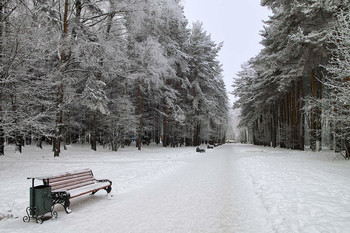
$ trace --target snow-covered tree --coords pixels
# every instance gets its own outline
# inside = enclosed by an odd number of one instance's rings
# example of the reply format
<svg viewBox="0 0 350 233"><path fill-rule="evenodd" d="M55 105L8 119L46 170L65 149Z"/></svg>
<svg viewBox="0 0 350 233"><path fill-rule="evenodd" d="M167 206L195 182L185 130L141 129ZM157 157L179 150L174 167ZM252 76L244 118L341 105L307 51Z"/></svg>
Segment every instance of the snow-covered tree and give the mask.
<svg viewBox="0 0 350 233"><path fill-rule="evenodd" d="M239 101L239 105L246 106L246 111L242 108L242 125L250 126L253 131L255 143L298 149L304 149L305 137L309 138L310 147L314 150L318 149L321 142L322 109L316 105L311 105L304 100L308 98L322 100L324 92L322 76L325 71L324 66L329 62L330 54L328 47L327 35L336 21L335 16L338 11L348 5L348 1L318 1L308 0L298 1L262 0L261 4L270 8L272 13L262 33L263 38L262 43L264 47L260 54L249 62L255 73L255 78L252 87L237 86L242 94L244 89L249 89L248 96Z"/></svg>
<svg viewBox="0 0 350 233"><path fill-rule="evenodd" d="M189 80L191 84L191 89L189 95L192 106L191 111L189 116L193 138L193 143L196 147L204 140L210 141L215 134L212 130L211 124L220 125L227 121L227 98L223 81L221 74L222 70L220 62L217 60L218 54L223 44L216 44L203 28L201 23L198 22L193 24L191 32L189 47L189 53L191 57L189 65Z"/></svg>
<svg viewBox="0 0 350 233"><path fill-rule="evenodd" d="M349 159L350 157L350 147L349 118L350 110L349 106L350 100L350 91L349 87L350 75L350 25L350 14L342 10L339 12L334 29L330 32L328 38L329 42L329 46L332 56L329 62L325 67L326 71L327 71L323 77L324 93L322 100L316 99L311 99L310 105L315 105L322 106L324 116L330 123L332 138L335 141L336 151L345 150L345 157Z"/></svg>
<svg viewBox="0 0 350 233"><path fill-rule="evenodd" d="M185 30L184 26L185 20L182 9L178 2L173 0L154 0L140 6L140 10L129 13L127 24L127 28L129 41L129 51L132 62L132 71L131 75L135 81L136 114L138 115L139 121L137 144L138 148L141 149L141 140L144 134L150 133L152 128L157 128L158 133L155 136L157 142L162 135L164 144L166 147L168 143L168 124L172 117L173 113L179 115L182 111L180 107L176 102L178 95L175 83L180 83L177 71L178 66L184 58L184 53L177 31L181 36L181 30ZM152 121L156 118L158 123ZM159 121L163 121L163 124L159 124Z"/></svg>

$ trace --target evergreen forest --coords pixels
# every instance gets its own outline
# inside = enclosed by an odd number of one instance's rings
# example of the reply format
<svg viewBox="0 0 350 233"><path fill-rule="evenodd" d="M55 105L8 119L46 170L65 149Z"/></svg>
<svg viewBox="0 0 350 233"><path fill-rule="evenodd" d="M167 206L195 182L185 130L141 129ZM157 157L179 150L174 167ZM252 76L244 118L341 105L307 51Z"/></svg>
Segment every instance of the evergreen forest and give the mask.
<svg viewBox="0 0 350 233"><path fill-rule="evenodd" d="M287 148L298 150L303 150L307 147L314 151L319 151L322 147L341 152L346 159L350 158L350 54L350 2L346 0L332 0L328 1L312 0L294 0L290 1L278 0L262 0L261 5L267 7L272 11L261 32L263 48L260 53L244 64L234 80L233 85L234 89L233 94L238 98L233 107L241 109L241 141L246 142L252 142L257 145Z"/></svg>
<svg viewBox="0 0 350 233"><path fill-rule="evenodd" d="M228 99L222 75L222 67L218 59L218 54L223 44L214 42L201 23L197 22L190 26L184 14L183 7L179 0L30 0L0 0L0 155L5 155L5 145L13 144L20 153L25 145L34 144L41 148L44 142L52 145L54 157L59 156L62 149L73 143L89 143L92 150L96 150L99 144L114 151L135 141L137 147L141 150L143 144L154 142L166 147L183 145L196 146L204 142L212 141L219 142L224 140L228 121Z"/></svg>

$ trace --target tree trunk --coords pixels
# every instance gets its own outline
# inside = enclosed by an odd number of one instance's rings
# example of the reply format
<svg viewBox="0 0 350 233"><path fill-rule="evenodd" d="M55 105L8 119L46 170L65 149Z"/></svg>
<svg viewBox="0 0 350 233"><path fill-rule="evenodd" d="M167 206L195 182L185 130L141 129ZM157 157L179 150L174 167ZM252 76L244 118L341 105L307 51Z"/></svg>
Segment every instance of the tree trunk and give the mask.
<svg viewBox="0 0 350 233"><path fill-rule="evenodd" d="M25 136L25 144L27 145L31 145L32 143L32 133L30 130Z"/></svg>
<svg viewBox="0 0 350 233"><path fill-rule="evenodd" d="M200 141L199 132L200 134L200 125L198 124L196 124L194 129L193 142L193 146L199 146L201 144Z"/></svg>
<svg viewBox="0 0 350 233"><path fill-rule="evenodd" d="M329 144L330 150L334 150L334 131L333 122L331 121L329 125Z"/></svg>
<svg viewBox="0 0 350 233"><path fill-rule="evenodd" d="M322 127L321 122L321 117L322 111L321 107L317 106L312 108L311 117L311 131L310 146L313 151L320 150L321 148L322 137L321 132ZM311 81L311 85L312 97L315 99L322 99L322 84L321 82L316 80L315 76L314 71L311 71L310 75Z"/></svg>
<svg viewBox="0 0 350 233"><path fill-rule="evenodd" d="M322 114L322 108L321 106L317 106L316 111L316 142L317 142L319 146L320 147L316 149L319 151L322 150L322 118L321 120ZM317 87L317 99L321 100L322 98L322 88L323 90L322 82L323 81L319 80L316 85ZM319 76L321 80L322 75L319 75Z"/></svg>
<svg viewBox="0 0 350 233"><path fill-rule="evenodd" d="M60 77L60 82L58 86L57 93L57 112L56 117L55 136L53 148L54 152L54 157L59 157L60 152L60 148L62 137L63 115L63 102L64 88L63 84L64 80L64 73L65 67L64 69L65 64L67 61L66 40L68 32L68 16L69 0L65 0L64 10L63 25L62 41L63 45L61 53L61 64L59 79Z"/></svg>
<svg viewBox="0 0 350 233"><path fill-rule="evenodd" d="M275 104L273 104L272 110L271 129L271 145L274 149L277 145L277 112Z"/></svg>
<svg viewBox="0 0 350 233"><path fill-rule="evenodd" d="M3 126L3 108L2 110L3 105L3 101L2 90L3 86L2 82L0 82L0 156L4 155L5 138L5 134ZM4 1L0 1L0 64L3 64L3 40L4 22ZM0 74L0 81L2 81L4 79L3 75L4 77L3 70Z"/></svg>
<svg viewBox="0 0 350 233"><path fill-rule="evenodd" d="M39 135L37 141L37 147L40 147L38 148L43 149L42 146L42 137L43 136Z"/></svg>
<svg viewBox="0 0 350 233"><path fill-rule="evenodd" d="M18 152L22 153L23 137L20 132L19 129L16 133L15 140L15 151L19 151Z"/></svg>
<svg viewBox="0 0 350 233"><path fill-rule="evenodd" d="M21 153L22 153L22 143L23 145L22 139L23 141L22 133L19 128L18 122L17 111L17 102L16 97L15 95L11 95L11 99L12 111L14 115L13 115L15 127L17 128L14 132L15 150Z"/></svg>
<svg viewBox="0 0 350 233"><path fill-rule="evenodd" d="M97 150L97 134L96 130L97 126L97 122L96 111L94 111L93 114L91 125L91 136L90 141L91 145L91 149L95 151Z"/></svg>
<svg viewBox="0 0 350 233"><path fill-rule="evenodd" d="M164 99L164 108L163 125L163 147L167 147L169 142L168 141L169 136L168 133L168 119L167 115L168 113L168 109L166 105L166 101Z"/></svg>
<svg viewBox="0 0 350 233"><path fill-rule="evenodd" d="M115 15L115 2L112 0L108 1L110 2L110 12L108 18L106 32L107 32L107 36L109 35L113 24L113 19Z"/></svg>
<svg viewBox="0 0 350 233"><path fill-rule="evenodd" d="M297 116L296 111L297 113L296 106L296 86L294 81L292 81L292 85L291 102L292 105L291 110L291 118L292 116L291 125L292 143L292 149L297 149L298 140L297 139Z"/></svg>
<svg viewBox="0 0 350 233"><path fill-rule="evenodd" d="M305 115L302 110L303 109L305 104L303 100L304 98L303 82L301 78L299 81L299 91L300 95L299 99L300 105L298 109L299 109L299 119L300 131L299 144L299 148L300 150L304 150L305 146Z"/></svg>
<svg viewBox="0 0 350 233"><path fill-rule="evenodd" d="M312 151L315 151L316 149L316 121L315 108L312 108L311 111L311 121L310 138L310 147ZM316 98L316 92L315 81L314 72L312 71L310 72L311 86L311 90L312 98Z"/></svg>
<svg viewBox="0 0 350 233"><path fill-rule="evenodd" d="M291 99L291 93L290 91L287 95L286 108L286 115L287 113L286 122L286 145L288 149L290 149L292 148L291 144L292 138L291 122L292 122Z"/></svg>
<svg viewBox="0 0 350 233"><path fill-rule="evenodd" d="M279 110L279 145L281 148L285 148L284 139L283 127L284 123L284 99L282 99L280 103Z"/></svg>
<svg viewBox="0 0 350 233"><path fill-rule="evenodd" d="M160 137L161 139L160 131L161 133L160 126L161 122L160 117L158 114L157 117L154 118L154 123L155 127L153 135L154 137L153 139L157 145L160 143ZM159 106L157 106L157 110L159 110Z"/></svg>
<svg viewBox="0 0 350 233"><path fill-rule="evenodd" d="M342 151L343 147L342 141L340 136L338 136L342 134L341 133L340 124L338 123L334 125L335 129L334 130L335 134L334 138L335 144L335 149L334 147L335 152L339 153L340 152Z"/></svg>
<svg viewBox="0 0 350 233"><path fill-rule="evenodd" d="M72 33L73 39L76 39L77 35L78 35L77 32L80 26L79 23L80 25L80 20L82 8L82 4L81 0L75 0L75 25L73 26Z"/></svg>
<svg viewBox="0 0 350 233"><path fill-rule="evenodd" d="M1 156L5 154L4 151L5 140L4 129L1 122L2 120L0 117L0 156ZM0 115L1 113L1 106L0 108ZM1 99L1 95L0 97Z"/></svg>
<svg viewBox="0 0 350 233"><path fill-rule="evenodd" d="M137 150L141 150L142 144L142 136L143 132L142 125L142 98L140 86L140 81L138 82L137 93L136 115L139 117L139 126L137 130L137 132L136 147L139 149Z"/></svg>
<svg viewBox="0 0 350 233"><path fill-rule="evenodd" d="M345 155L345 159L348 159L349 161L350 157L350 144L349 140L345 139L344 140Z"/></svg>
<svg viewBox="0 0 350 233"><path fill-rule="evenodd" d="M258 129L257 128L258 124L258 120L255 120L255 122L252 128L253 134L253 143L254 145L258 145L257 138L257 133Z"/></svg>
<svg viewBox="0 0 350 233"><path fill-rule="evenodd" d="M57 99L58 107L57 105L58 111L56 117L55 135L53 147L54 155L54 157L59 157L60 151L61 140L62 130L62 122L63 124L62 113L63 115L60 105L62 104L63 94L59 93L58 94Z"/></svg>

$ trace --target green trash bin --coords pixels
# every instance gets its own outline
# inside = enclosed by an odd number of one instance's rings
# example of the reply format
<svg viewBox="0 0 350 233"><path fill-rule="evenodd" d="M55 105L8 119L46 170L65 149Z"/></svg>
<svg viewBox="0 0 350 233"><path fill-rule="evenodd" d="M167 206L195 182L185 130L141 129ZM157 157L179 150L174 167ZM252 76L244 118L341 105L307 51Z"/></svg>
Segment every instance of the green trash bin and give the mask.
<svg viewBox="0 0 350 233"><path fill-rule="evenodd" d="M36 217L45 215L46 213L51 212L52 208L51 186L40 185L40 186L31 187L30 190L30 204L31 216L36 216Z"/></svg>

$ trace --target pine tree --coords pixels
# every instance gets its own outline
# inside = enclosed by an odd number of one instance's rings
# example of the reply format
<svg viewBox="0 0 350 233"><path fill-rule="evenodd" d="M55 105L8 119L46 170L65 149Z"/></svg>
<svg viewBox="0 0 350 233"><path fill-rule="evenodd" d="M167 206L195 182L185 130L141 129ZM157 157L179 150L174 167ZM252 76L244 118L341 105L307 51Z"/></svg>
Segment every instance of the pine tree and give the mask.
<svg viewBox="0 0 350 233"><path fill-rule="evenodd" d="M348 131L349 125L350 127L348 118L349 114L349 83L350 71L350 52L349 54L350 43L349 39L350 33L350 26L349 28L350 14L342 10L338 14L336 23L334 29L329 34L328 38L332 54L329 64L325 66L327 73L323 76L324 94L322 101L318 99L312 99L310 105L322 106L323 113L330 122L332 127L331 130L332 137L335 142L335 150L339 152L343 150L345 151L345 158L350 159L350 135Z"/></svg>
<svg viewBox="0 0 350 233"><path fill-rule="evenodd" d="M215 114L219 104L223 104L224 107L227 103L227 97L223 96L223 98L217 98L217 91L221 92L226 88L223 86L221 73L222 71L220 62L217 60L218 54L223 44L215 44L207 33L203 28L201 23L198 22L193 24L190 40L189 51L191 58L189 65L189 79L191 86L190 101L192 102L192 106L189 118L192 126L193 145L197 146L201 144L203 139L208 141L212 139L212 127L210 126L211 122L215 118L211 113ZM226 115L228 111L224 111Z"/></svg>

